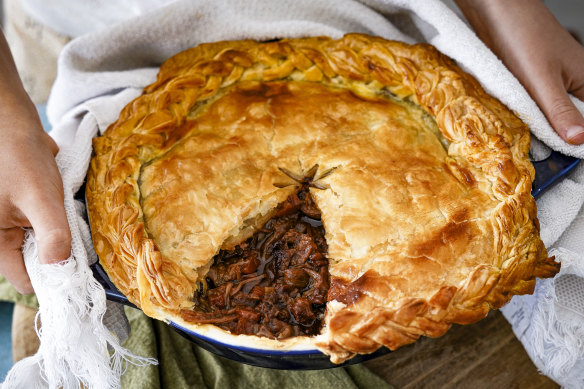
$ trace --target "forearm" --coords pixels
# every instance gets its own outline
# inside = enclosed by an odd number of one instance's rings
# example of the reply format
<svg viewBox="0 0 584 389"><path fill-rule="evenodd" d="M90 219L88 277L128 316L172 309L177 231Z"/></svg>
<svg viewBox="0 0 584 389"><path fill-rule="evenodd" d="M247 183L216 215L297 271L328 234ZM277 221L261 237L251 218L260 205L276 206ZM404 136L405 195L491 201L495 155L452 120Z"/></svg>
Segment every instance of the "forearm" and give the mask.
<svg viewBox="0 0 584 389"><path fill-rule="evenodd" d="M22 84L8 45L3 33L0 32L0 134L3 135L15 136L13 129L19 127L27 129L37 132L42 131L35 107L25 90Z"/></svg>
<svg viewBox="0 0 584 389"><path fill-rule="evenodd" d="M4 275L21 293L32 293L32 288L23 261L21 249L24 236L23 227L32 227L35 231L40 263L52 263L67 258L70 254L70 232L63 204L64 196L61 178L54 157L59 149L54 141L44 132L34 105L23 87L7 43L2 33L0 33L0 140L0 228L0 274Z"/></svg>

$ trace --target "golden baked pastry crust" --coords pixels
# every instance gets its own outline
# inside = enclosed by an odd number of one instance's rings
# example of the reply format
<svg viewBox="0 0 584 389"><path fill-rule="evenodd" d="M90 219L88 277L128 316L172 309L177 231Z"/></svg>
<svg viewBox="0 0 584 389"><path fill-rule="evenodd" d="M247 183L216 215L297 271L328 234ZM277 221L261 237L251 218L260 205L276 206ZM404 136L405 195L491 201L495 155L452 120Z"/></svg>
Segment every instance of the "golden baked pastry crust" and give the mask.
<svg viewBox="0 0 584 389"><path fill-rule="evenodd" d="M179 316L178 310L192 306L192 297L218 250L239 244L261 226L297 187L284 170L301 176L317 164L317 186L310 192L321 211L327 239L331 288L322 334L314 338L315 345L338 363L357 353L369 353L384 345L392 349L416 340L420 335L441 336L452 323L473 323L508 301L515 294L531 293L537 277L551 277L560 267L548 256L539 235L535 202L530 192L534 171L528 159L529 132L525 125L497 100L487 95L476 81L429 45L409 45L353 33L339 40L311 38L264 43L241 41L204 44L176 55L162 64L157 81L126 107L102 137L94 139L94 154L87 177L87 200L94 244L103 266L116 286L148 315L167 321Z"/></svg>

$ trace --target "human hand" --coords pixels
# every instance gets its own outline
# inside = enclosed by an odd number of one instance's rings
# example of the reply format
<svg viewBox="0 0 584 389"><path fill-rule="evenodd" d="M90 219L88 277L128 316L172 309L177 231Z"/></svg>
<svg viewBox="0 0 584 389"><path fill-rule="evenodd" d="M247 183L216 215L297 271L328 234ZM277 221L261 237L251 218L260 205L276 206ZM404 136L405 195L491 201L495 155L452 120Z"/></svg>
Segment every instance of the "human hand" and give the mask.
<svg viewBox="0 0 584 389"><path fill-rule="evenodd" d="M15 69L5 41L0 33L0 115L0 203L0 273L22 293L32 293L33 289L26 271L21 250L25 227L32 227L35 232L40 262L44 264L57 262L69 257L71 246L71 236L64 208L62 180L54 158L58 150L57 145L43 130L35 108L23 89Z"/></svg>
<svg viewBox="0 0 584 389"><path fill-rule="evenodd" d="M54 142L40 127L40 123L35 123L34 116L30 123L13 118L8 120L2 112L0 119L3 124L2 135L3 140L0 151L0 273L22 293L32 293L33 291L24 263L21 248L24 237L24 227L33 227L36 236L40 263L54 263L69 257L71 237L63 205L63 191L61 179L54 157L58 149ZM11 134L6 135L4 130L7 123L10 123ZM40 130L22 130L23 126L36 127Z"/></svg>
<svg viewBox="0 0 584 389"><path fill-rule="evenodd" d="M556 132L567 142L573 144L584 144L584 119L569 98L568 92L584 101L584 49L559 23L540 0L455 0L458 5L479 36L499 57L524 86L541 109Z"/></svg>

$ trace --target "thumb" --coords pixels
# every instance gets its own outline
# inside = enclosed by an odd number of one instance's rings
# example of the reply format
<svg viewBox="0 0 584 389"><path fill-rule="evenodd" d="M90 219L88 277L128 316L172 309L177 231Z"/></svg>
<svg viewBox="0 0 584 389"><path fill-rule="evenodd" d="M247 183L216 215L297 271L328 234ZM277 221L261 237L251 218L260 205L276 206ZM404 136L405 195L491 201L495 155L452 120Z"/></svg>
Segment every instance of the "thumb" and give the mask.
<svg viewBox="0 0 584 389"><path fill-rule="evenodd" d="M42 198L38 198L36 201L37 206L31 207L26 216L35 232L40 264L56 263L66 259L70 256L71 248L71 234L64 207L62 194L56 196L49 196Z"/></svg>
<svg viewBox="0 0 584 389"><path fill-rule="evenodd" d="M544 98L541 105L543 110L552 126L559 136L567 142L576 145L584 144L584 118L573 103L564 89L550 90Z"/></svg>

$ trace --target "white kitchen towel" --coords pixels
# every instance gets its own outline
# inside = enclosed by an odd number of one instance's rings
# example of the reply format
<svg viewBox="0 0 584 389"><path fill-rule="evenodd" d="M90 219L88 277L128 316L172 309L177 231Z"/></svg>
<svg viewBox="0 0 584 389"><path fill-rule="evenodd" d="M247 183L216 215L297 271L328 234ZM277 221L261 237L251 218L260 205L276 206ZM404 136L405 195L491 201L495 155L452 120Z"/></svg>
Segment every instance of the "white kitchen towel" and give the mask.
<svg viewBox="0 0 584 389"><path fill-rule="evenodd" d="M430 42L480 81L488 92L497 97L519 115L531 128L535 136L554 149L580 158L584 157L584 147L567 145L555 134L539 109L520 84L456 14L438 0L413 1L399 0L285 0L227 1L181 0L101 31L75 39L65 49L60 58L58 76L48 104L48 115L54 126L52 134L61 148L59 166L63 174L66 194L65 202L71 226L79 232L74 234L74 247L84 247L71 253L77 269L75 277L90 277L87 270L91 250L81 209L74 204L73 195L81 183L66 180L72 170L75 177L86 169L91 153L87 139L104 130L117 116L122 107L138 94L140 89L154 81L157 68L163 60L178 52L203 42L249 38L264 40L279 38L325 35L337 38L348 32L360 32L408 42ZM583 231L584 168L579 168L572 176L547 192L538 202L543 237L548 248L569 241L571 245L555 250L558 260L567 262L558 278L539 282L535 296L517 297L504 310L518 336L539 368L558 382L569 387L584 387L584 382L575 368L583 364L582 329L577 320L584 308L575 304L581 287L580 277L584 272L584 242L577 238L564 238L572 231ZM41 369L62 369L44 373L45 386L57 387L82 378L88 387L100 387L99 383L86 379L87 364L94 363L95 350L77 356L78 363L66 365L47 364L48 359L62 356L41 352L54 349L41 347L37 360ZM40 344L64 342L74 347L70 338L45 336L58 333L44 328ZM32 279L37 294L45 294L50 286L45 279ZM27 264L32 274L42 267L34 255L26 255ZM88 304L85 308L101 316L101 304ZM84 316L78 316L80 325L91 325ZM95 342L92 347L106 347L108 342ZM97 301L106 297L94 294L90 297ZM79 293L78 289L71 288L70 295ZM107 384L115 388L120 380Z"/></svg>

